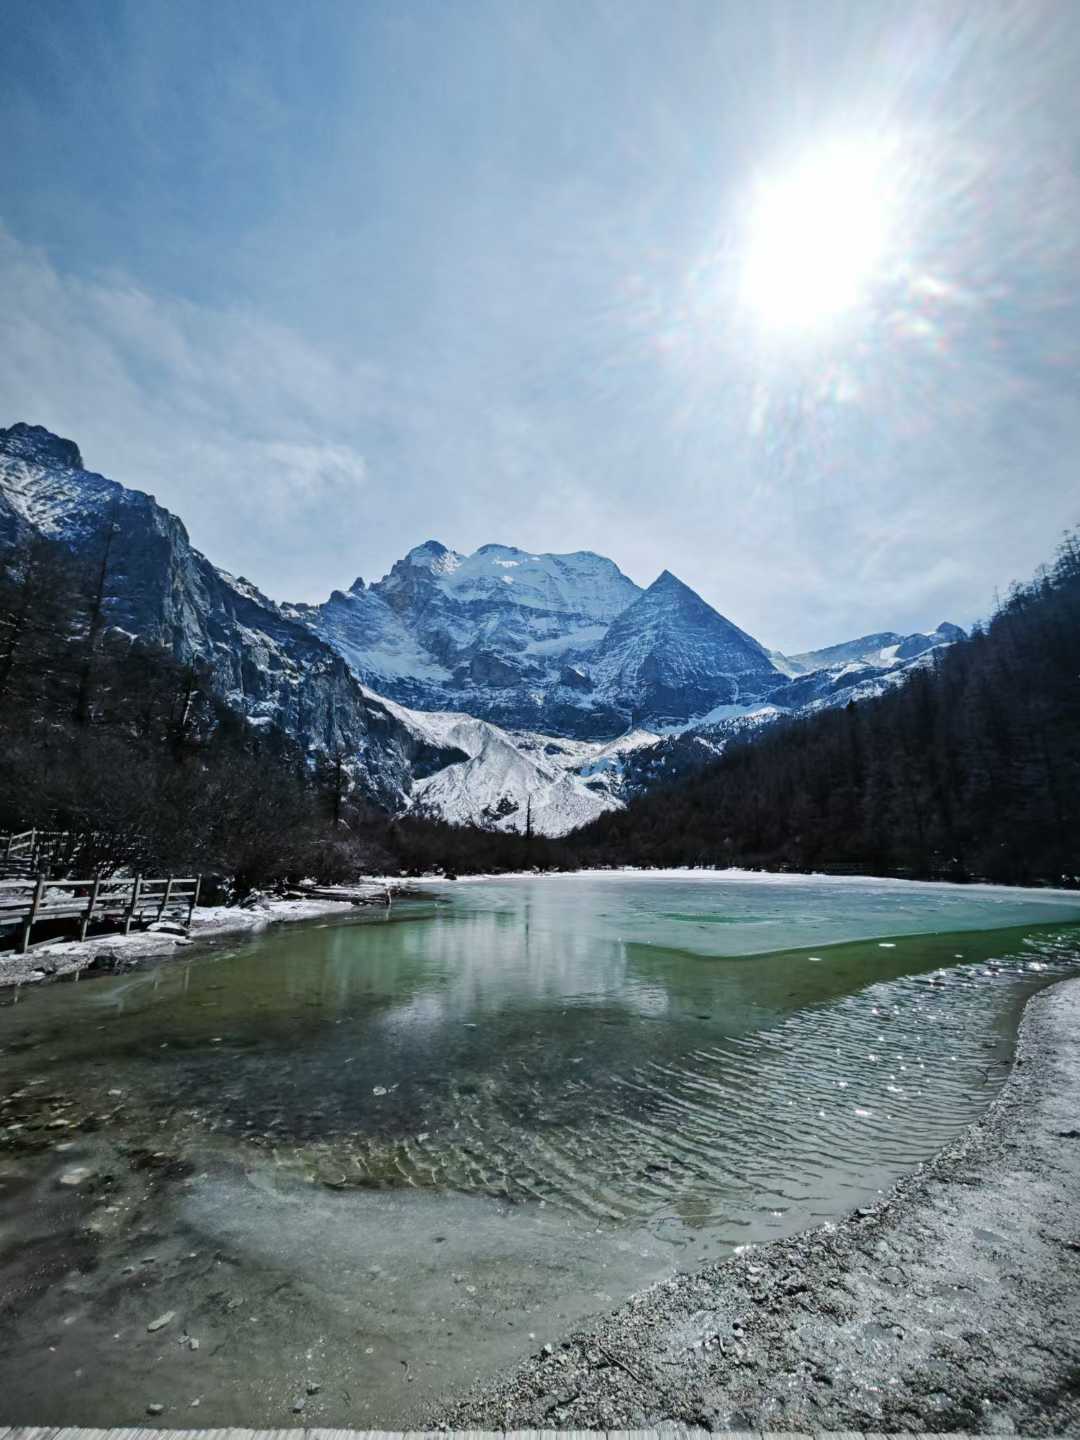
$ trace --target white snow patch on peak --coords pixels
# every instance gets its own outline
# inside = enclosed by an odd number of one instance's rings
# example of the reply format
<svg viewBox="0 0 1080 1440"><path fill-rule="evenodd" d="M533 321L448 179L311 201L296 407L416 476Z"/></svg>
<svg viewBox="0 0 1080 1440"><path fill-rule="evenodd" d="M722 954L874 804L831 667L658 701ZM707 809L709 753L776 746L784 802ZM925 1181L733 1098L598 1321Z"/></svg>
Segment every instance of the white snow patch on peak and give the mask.
<svg viewBox="0 0 1080 1440"><path fill-rule="evenodd" d="M493 592L505 590L501 582L509 577L492 572L513 569L516 606L581 616L591 621L609 623L640 595L640 589L610 560L588 552L533 555L510 546L488 544L466 557L456 556L453 568L429 566L445 593L456 600L468 602L490 598Z"/></svg>

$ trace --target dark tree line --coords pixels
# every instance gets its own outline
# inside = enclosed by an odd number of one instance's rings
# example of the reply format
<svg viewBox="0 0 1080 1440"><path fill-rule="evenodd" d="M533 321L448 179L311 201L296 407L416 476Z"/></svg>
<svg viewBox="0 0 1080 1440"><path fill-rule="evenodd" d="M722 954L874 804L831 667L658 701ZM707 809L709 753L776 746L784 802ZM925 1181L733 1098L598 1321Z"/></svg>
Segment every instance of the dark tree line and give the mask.
<svg viewBox="0 0 1080 1440"><path fill-rule="evenodd" d="M734 742L719 760L684 782L651 791L623 812L606 815L571 839L581 864L742 865L1026 883L1080 885L1080 542L1067 536L1054 565L1011 593L990 621L891 692L872 700L772 726L755 738Z"/></svg>

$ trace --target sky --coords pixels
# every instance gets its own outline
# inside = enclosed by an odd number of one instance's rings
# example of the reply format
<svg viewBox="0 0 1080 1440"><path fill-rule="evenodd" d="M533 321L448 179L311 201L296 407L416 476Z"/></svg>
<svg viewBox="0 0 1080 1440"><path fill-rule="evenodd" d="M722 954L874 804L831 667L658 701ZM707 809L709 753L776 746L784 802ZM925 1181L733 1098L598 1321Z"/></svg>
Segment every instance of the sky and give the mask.
<svg viewBox="0 0 1080 1440"><path fill-rule="evenodd" d="M88 467L158 496L215 562L283 600L318 600L360 576L376 579L411 547L431 537L465 553L487 542L608 555L641 585L668 568L763 643L792 653L879 629L913 630L984 617L1012 581L1029 577L1080 513L1080 8L1065 0L813 0L229 0L5 0L0 125L0 425L27 419L78 441Z"/></svg>

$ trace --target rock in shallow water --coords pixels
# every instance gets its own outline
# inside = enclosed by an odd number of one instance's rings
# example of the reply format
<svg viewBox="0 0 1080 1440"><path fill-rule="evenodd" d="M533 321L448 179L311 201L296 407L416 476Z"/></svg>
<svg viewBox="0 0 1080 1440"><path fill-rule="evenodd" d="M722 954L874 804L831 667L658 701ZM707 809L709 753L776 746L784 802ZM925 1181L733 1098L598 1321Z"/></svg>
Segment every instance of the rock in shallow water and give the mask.
<svg viewBox="0 0 1080 1440"><path fill-rule="evenodd" d="M75 1187L80 1185L93 1176L93 1169L87 1166L76 1166L65 1170L59 1178L59 1183L64 1186Z"/></svg>

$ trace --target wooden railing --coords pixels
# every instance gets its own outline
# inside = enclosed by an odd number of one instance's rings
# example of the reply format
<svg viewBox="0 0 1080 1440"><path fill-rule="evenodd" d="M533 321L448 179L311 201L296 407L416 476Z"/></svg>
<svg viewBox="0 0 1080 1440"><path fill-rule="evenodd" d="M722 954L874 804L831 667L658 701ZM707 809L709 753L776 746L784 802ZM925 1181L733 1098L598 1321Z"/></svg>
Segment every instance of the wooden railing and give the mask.
<svg viewBox="0 0 1080 1440"><path fill-rule="evenodd" d="M0 868L7 874L37 874L48 870L59 860L67 861L78 846L80 837L69 831L50 831L35 828L21 832L0 835Z"/></svg>
<svg viewBox="0 0 1080 1440"><path fill-rule="evenodd" d="M80 939L85 939L89 926L96 921L122 922L124 934L129 933L133 923L153 923L169 916L182 917L188 925L199 896L201 877L148 878L137 876L128 879L102 878L84 881L38 879L32 882L18 881L0 882L0 927L17 927L20 933L18 948L24 954L29 947L33 926L42 922L70 919L78 922Z"/></svg>

